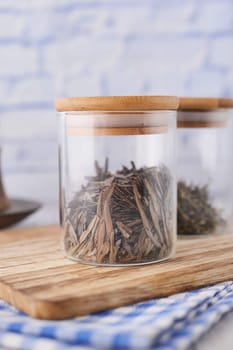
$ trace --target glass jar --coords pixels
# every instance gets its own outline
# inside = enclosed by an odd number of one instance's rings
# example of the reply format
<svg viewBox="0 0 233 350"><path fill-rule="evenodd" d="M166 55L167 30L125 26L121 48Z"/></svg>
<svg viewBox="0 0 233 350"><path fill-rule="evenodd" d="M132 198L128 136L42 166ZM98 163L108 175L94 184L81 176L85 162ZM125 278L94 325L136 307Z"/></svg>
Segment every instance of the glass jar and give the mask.
<svg viewBox="0 0 233 350"><path fill-rule="evenodd" d="M166 259L174 253L176 236L176 166L175 154L176 112L178 101L177 97L141 96L119 97L86 97L57 99L55 103L56 110L60 112L60 195L61 223L63 234L63 245L66 256L79 262L97 265L133 265L150 263Z"/></svg>
<svg viewBox="0 0 233 350"><path fill-rule="evenodd" d="M233 162L232 153L232 142L233 118L229 114L229 109L222 106L218 98L180 98L180 104L178 112L178 234L187 236L194 235L202 235L226 232L232 213L232 200L233 196L232 187Z"/></svg>
<svg viewBox="0 0 233 350"><path fill-rule="evenodd" d="M227 137L229 141L229 149L230 163L232 163L233 164L233 152L232 154L233 147L233 102L233 98L219 98L219 108L223 109L228 116L229 118L229 123L232 123L232 127L228 127L227 133L228 133ZM230 213L230 217L228 221L227 229L227 233L232 233L233 219L233 190L231 190L232 184L231 182L229 189L232 197L232 202L231 200L232 206L232 210ZM231 168L233 173L233 166Z"/></svg>

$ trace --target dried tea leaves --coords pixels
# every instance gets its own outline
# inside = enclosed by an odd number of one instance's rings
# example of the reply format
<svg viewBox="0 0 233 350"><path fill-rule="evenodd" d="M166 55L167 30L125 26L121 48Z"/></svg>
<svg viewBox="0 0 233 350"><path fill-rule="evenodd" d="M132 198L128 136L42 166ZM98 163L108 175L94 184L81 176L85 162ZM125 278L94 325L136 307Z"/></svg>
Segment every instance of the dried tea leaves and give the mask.
<svg viewBox="0 0 233 350"><path fill-rule="evenodd" d="M210 199L208 188L207 186L199 186L187 185L184 181L179 181L178 184L178 234L183 235L193 235L197 234L201 235L205 234L214 233L218 227L224 224L224 221L221 217L221 213L211 204Z"/></svg>
<svg viewBox="0 0 233 350"><path fill-rule="evenodd" d="M115 174L110 173L108 169L108 159L102 169L96 161L95 166L97 176L87 177L88 182L74 197L67 209L65 221L66 229L65 248L68 255L81 261L102 264L121 264L151 262L165 258L171 253L173 228L172 201L172 181L169 171L165 166L137 169L132 161L130 169L125 166Z"/></svg>

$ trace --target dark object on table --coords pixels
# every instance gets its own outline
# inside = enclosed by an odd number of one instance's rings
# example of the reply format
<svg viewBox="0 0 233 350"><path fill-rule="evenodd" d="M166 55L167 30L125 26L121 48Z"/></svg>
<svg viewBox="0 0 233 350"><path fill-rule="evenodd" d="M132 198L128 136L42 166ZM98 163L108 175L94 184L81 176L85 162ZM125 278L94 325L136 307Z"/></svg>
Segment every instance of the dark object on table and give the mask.
<svg viewBox="0 0 233 350"><path fill-rule="evenodd" d="M0 151L0 229L2 229L17 223L25 218L40 208L41 205L38 202L20 199L12 199L8 198L5 192L2 179L1 170L1 148Z"/></svg>
<svg viewBox="0 0 233 350"><path fill-rule="evenodd" d="M1 173L0 176L0 212L2 212L9 208L9 201L5 194L3 186L1 179Z"/></svg>
<svg viewBox="0 0 233 350"><path fill-rule="evenodd" d="M0 229L2 229L15 224L22 220L40 208L40 203L33 201L26 200L20 199L9 199L9 208L1 212L0 213Z"/></svg>
<svg viewBox="0 0 233 350"><path fill-rule="evenodd" d="M178 235L201 235L206 234L215 233L217 228L218 228L224 224L224 221L221 216L221 212L211 204L208 186L200 186L188 185L183 181L179 181L178 184Z"/></svg>
<svg viewBox="0 0 233 350"><path fill-rule="evenodd" d="M2 180L1 169L1 148L0 150L0 212L4 211L9 208L9 201L5 193L3 184Z"/></svg>

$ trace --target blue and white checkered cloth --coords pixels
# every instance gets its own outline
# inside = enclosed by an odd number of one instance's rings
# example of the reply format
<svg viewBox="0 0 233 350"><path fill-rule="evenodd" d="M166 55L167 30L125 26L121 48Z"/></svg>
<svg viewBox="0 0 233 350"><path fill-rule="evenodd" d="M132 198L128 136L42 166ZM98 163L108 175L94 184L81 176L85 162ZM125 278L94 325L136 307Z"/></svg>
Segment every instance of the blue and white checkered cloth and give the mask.
<svg viewBox="0 0 233 350"><path fill-rule="evenodd" d="M157 349L161 350L182 349L188 349L205 333L227 313L233 309L233 282L227 282L210 287L167 297L153 300L96 314L63 321L48 321L32 319L0 300L0 349L35 350L91 350L96 349L100 350L111 349L129 350L134 349Z"/></svg>

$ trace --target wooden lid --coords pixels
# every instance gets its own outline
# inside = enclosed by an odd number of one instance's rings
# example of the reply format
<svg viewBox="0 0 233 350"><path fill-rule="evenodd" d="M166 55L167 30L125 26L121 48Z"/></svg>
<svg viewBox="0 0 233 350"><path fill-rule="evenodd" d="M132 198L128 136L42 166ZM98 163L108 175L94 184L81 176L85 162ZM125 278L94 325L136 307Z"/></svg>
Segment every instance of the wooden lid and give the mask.
<svg viewBox="0 0 233 350"><path fill-rule="evenodd" d="M233 98L219 98L219 108L233 109Z"/></svg>
<svg viewBox="0 0 233 350"><path fill-rule="evenodd" d="M179 99L174 96L101 96L95 97L81 97L59 98L55 100L55 109L60 112L71 111L118 111L159 110L177 110L179 103Z"/></svg>
<svg viewBox="0 0 233 350"><path fill-rule="evenodd" d="M179 110L195 111L199 111L214 110L219 108L219 99L217 98L196 97L180 97L179 102Z"/></svg>

